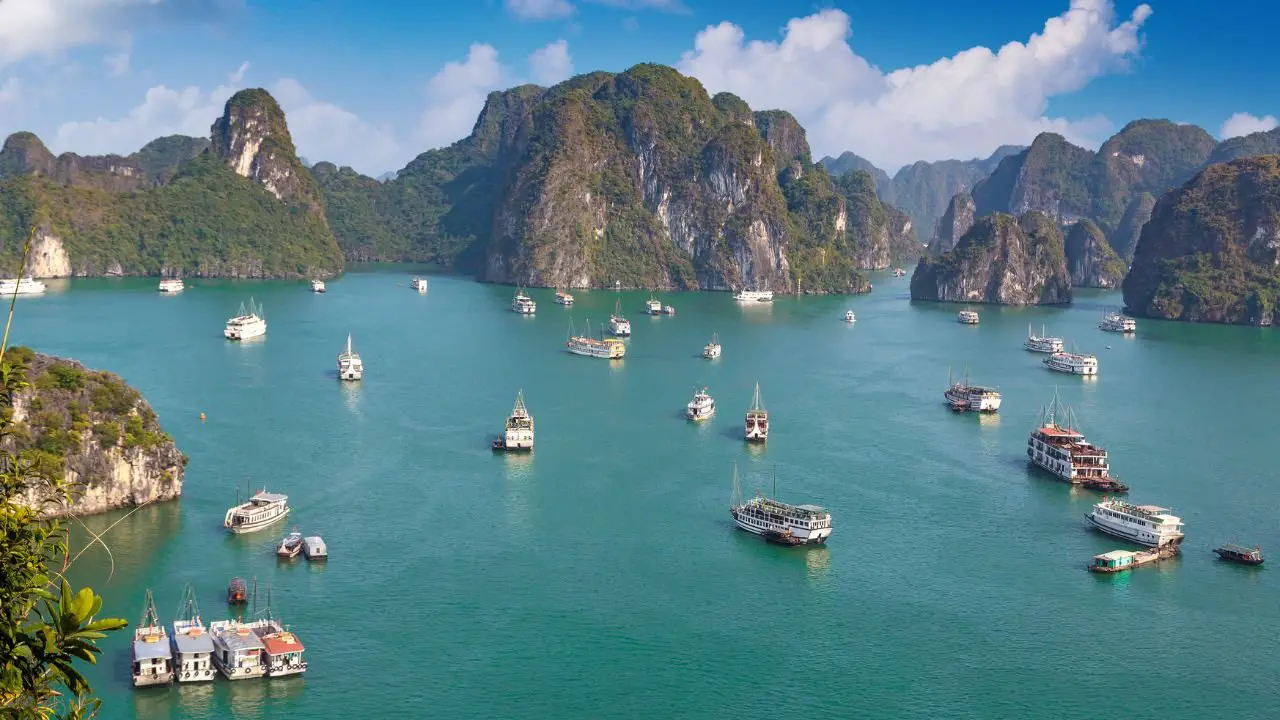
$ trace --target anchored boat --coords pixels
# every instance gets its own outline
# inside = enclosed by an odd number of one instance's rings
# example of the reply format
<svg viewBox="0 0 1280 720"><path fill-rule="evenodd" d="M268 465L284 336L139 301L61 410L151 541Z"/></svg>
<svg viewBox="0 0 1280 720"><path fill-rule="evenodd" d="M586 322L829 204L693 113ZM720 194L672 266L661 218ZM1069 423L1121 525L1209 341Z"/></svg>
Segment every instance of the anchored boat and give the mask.
<svg viewBox="0 0 1280 720"><path fill-rule="evenodd" d="M304 673L308 667L308 663L303 658L304 647L299 638L272 615L271 594L268 589L266 606L261 617L247 624L261 642L263 646L262 662L264 673L267 677L279 677Z"/></svg>
<svg viewBox="0 0 1280 720"><path fill-rule="evenodd" d="M831 515L824 508L813 505L791 505L759 494L747 501L742 501L737 467L735 463L733 477L733 499L730 510L733 519L738 528L764 537L771 542L788 545L820 544L825 542L832 532ZM776 476L774 482L774 493L776 496Z"/></svg>
<svg viewBox="0 0 1280 720"><path fill-rule="evenodd" d="M287 495L267 492L263 489L251 496L248 501L230 508L224 516L224 528L236 534L241 534L260 530L287 516L290 510L287 504Z"/></svg>
<svg viewBox="0 0 1280 720"><path fill-rule="evenodd" d="M686 415L689 420L696 421L701 421L709 418L713 416L715 412L715 401L709 394L706 387L700 390L696 390L692 400L687 404Z"/></svg>
<svg viewBox="0 0 1280 720"><path fill-rule="evenodd" d="M574 304L575 300L574 296L570 293L557 291L555 298L556 303L566 306L571 306Z"/></svg>
<svg viewBox="0 0 1280 720"><path fill-rule="evenodd" d="M1169 545L1164 547L1141 551L1116 550L1094 556L1093 562L1088 566L1089 571L1101 573L1114 573L1132 570L1138 567L1172 557L1178 553L1177 545Z"/></svg>
<svg viewBox="0 0 1280 720"><path fill-rule="evenodd" d="M164 627L159 620L151 589L146 590L142 619L134 633L132 652L132 678L134 687L144 687L171 683L174 678L172 659L172 650Z"/></svg>
<svg viewBox="0 0 1280 720"><path fill-rule="evenodd" d="M1095 376L1098 371L1097 355L1061 352L1055 352L1043 360L1047 368L1054 371L1069 374L1088 376Z"/></svg>
<svg viewBox="0 0 1280 720"><path fill-rule="evenodd" d="M968 310L961 310L957 316L957 321L962 324L975 325L979 324L980 320L980 316L976 311Z"/></svg>
<svg viewBox="0 0 1280 720"><path fill-rule="evenodd" d="M1259 547L1251 549L1238 545L1228 543L1212 550L1223 560L1246 565L1255 566L1263 564L1264 560Z"/></svg>
<svg viewBox="0 0 1280 720"><path fill-rule="evenodd" d="M768 290L760 290L756 291L743 289L734 295L734 301L741 303L768 303L773 301L773 292Z"/></svg>
<svg viewBox="0 0 1280 720"><path fill-rule="evenodd" d="M172 647L175 667L175 676L178 682L200 682L213 680L215 673L212 663L213 644L210 634L202 622L193 587L188 583L184 589L183 599L178 613L173 623Z"/></svg>
<svg viewBox="0 0 1280 720"><path fill-rule="evenodd" d="M610 316L610 331L612 335L620 337L629 337L631 334L631 323L624 317L620 308L620 299L616 301L614 313Z"/></svg>
<svg viewBox="0 0 1280 720"><path fill-rule="evenodd" d="M346 347L345 351L338 356L338 372L340 380L354 381L361 380L363 375L363 364L360 356L352 350L352 335L348 335Z"/></svg>
<svg viewBox="0 0 1280 720"><path fill-rule="evenodd" d="M721 357L722 351L721 345L717 334L714 333L709 343L704 346L703 353L703 357L707 359L713 359Z"/></svg>
<svg viewBox="0 0 1280 720"><path fill-rule="evenodd" d="M1131 334L1136 332L1136 321L1133 319L1116 312L1105 312L1102 320L1099 324L1099 328L1104 331Z"/></svg>
<svg viewBox="0 0 1280 720"><path fill-rule="evenodd" d="M320 536L309 536L304 539L303 551L305 556L308 561L327 561L328 557L327 546L324 541Z"/></svg>
<svg viewBox="0 0 1280 720"><path fill-rule="evenodd" d="M184 291L185 287L183 280L180 278L167 278L159 280L158 291L162 293L171 294L175 294Z"/></svg>
<svg viewBox="0 0 1280 720"><path fill-rule="evenodd" d="M229 583L227 591L227 600L228 604L237 605L245 605L248 601L248 597L247 588L244 580L239 577L233 577Z"/></svg>
<svg viewBox="0 0 1280 720"><path fill-rule="evenodd" d="M1108 498L1096 504L1085 516L1091 525L1102 532L1150 547L1177 546L1184 538L1182 519L1171 514L1169 509L1152 505L1132 505L1121 500Z"/></svg>
<svg viewBox="0 0 1280 720"><path fill-rule="evenodd" d="M762 403L759 383L757 383L752 407L747 412L745 417L744 436L748 442L763 442L768 439L769 429L769 415Z"/></svg>
<svg viewBox="0 0 1280 720"><path fill-rule="evenodd" d="M249 624L234 620L212 621L208 627L214 648L212 656L214 667L225 677L230 680L239 680L262 677L266 670L264 659L265 646Z"/></svg>
<svg viewBox="0 0 1280 720"><path fill-rule="evenodd" d="M278 557L284 559L292 559L297 557L301 553L303 546L303 537L296 525L282 540L276 551Z"/></svg>
<svg viewBox="0 0 1280 720"><path fill-rule="evenodd" d="M19 295L33 295L45 293L46 288L45 284L29 277L23 277L18 279L0 279L0 295L6 296Z"/></svg>
<svg viewBox="0 0 1280 720"><path fill-rule="evenodd" d="M319 279L312 279L310 283L311 289L313 293L322 294L326 292L326 287L324 282Z"/></svg>
<svg viewBox="0 0 1280 720"><path fill-rule="evenodd" d="M231 340L244 340L265 335L267 328L263 313L262 305L255 305L251 297L247 311L243 302L237 315L227 321L224 331L224 336Z"/></svg>
<svg viewBox="0 0 1280 720"><path fill-rule="evenodd" d="M999 410L1002 400L1000 392L996 389L982 386L970 385L967 371L963 382L954 382L949 378L949 388L943 393L947 403L953 411L962 412L969 411L989 413L993 413Z"/></svg>
<svg viewBox="0 0 1280 720"><path fill-rule="evenodd" d="M410 288L420 293L426 293L428 288L428 283L427 279L414 276L412 279L410 284Z"/></svg>
<svg viewBox="0 0 1280 720"><path fill-rule="evenodd" d="M492 449L496 451L532 451L534 444L534 420L526 408L521 390L518 394L511 414L506 421L504 433L493 440Z"/></svg>
<svg viewBox="0 0 1280 720"><path fill-rule="evenodd" d="M1063 352L1064 348L1064 344L1061 338L1047 336L1043 325L1041 335L1037 335L1032 332L1031 324L1028 325L1028 339L1024 344L1024 348L1032 352L1053 354Z"/></svg>
<svg viewBox="0 0 1280 720"><path fill-rule="evenodd" d="M526 295L523 288L519 288L513 299L511 307L512 311L518 314L527 315L535 314L536 310L536 303L530 297Z"/></svg>
<svg viewBox="0 0 1280 720"><path fill-rule="evenodd" d="M645 304L645 314L651 315L658 315L663 314L663 307L661 302L651 295Z"/></svg>
<svg viewBox="0 0 1280 720"><path fill-rule="evenodd" d="M856 322L856 316L852 310L847 310L844 316L844 319L846 322L851 324Z"/></svg>
<svg viewBox="0 0 1280 720"><path fill-rule="evenodd" d="M569 353L602 359L620 359L624 357L626 352L626 346L623 341L616 338L605 338L602 331L600 339L590 337L590 325L588 320L586 332L583 336L575 335L573 325L571 320L568 340L565 345Z"/></svg>
<svg viewBox="0 0 1280 720"><path fill-rule="evenodd" d="M1110 475L1108 454L1106 450L1088 442L1080 431L1075 429L1074 413L1070 408L1062 404L1055 392L1051 403L1042 409L1039 425L1030 433L1027 450L1029 462L1051 473L1056 477L1071 484L1113 493L1128 493L1129 487Z"/></svg>

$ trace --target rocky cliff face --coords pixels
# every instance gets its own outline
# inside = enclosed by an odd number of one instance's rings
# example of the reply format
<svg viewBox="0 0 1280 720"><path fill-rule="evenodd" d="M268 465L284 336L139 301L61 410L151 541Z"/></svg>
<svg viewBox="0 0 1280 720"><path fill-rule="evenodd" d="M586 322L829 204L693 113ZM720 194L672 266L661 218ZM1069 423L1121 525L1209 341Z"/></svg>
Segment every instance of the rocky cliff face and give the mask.
<svg viewBox="0 0 1280 720"><path fill-rule="evenodd" d="M45 228L37 228L30 250L25 272L26 276L37 278L53 278L70 277L73 273L70 257L64 247L61 238L50 233Z"/></svg>
<svg viewBox="0 0 1280 720"><path fill-rule="evenodd" d="M1116 253L1127 263L1132 260L1143 227L1150 218L1156 203L1156 199L1151 193L1143 192L1134 198L1126 209L1117 229L1113 234L1111 244Z"/></svg>
<svg viewBox="0 0 1280 720"><path fill-rule="evenodd" d="M1072 285L1076 287L1115 288L1119 287L1127 270L1126 264L1120 259L1107 242L1100 228L1090 220L1084 219L1071 226L1065 238L1065 255Z"/></svg>
<svg viewBox="0 0 1280 720"><path fill-rule="evenodd" d="M943 254L954 248L962 236L972 228L976 219L976 206L973 199L968 193L960 192L952 198L945 212L939 220L928 248L929 253L935 256Z"/></svg>
<svg viewBox="0 0 1280 720"><path fill-rule="evenodd" d="M818 162L834 177L848 173L862 171L868 173L873 178L878 195L883 201L891 203L895 201L893 194L894 186L892 178L883 170L876 166L870 161L850 151L845 151L837 157L826 156Z"/></svg>
<svg viewBox="0 0 1280 720"><path fill-rule="evenodd" d="M1280 156L1270 155L1211 165L1182 187L1161 197L1141 234L1131 268L1123 283L1124 298L1129 311L1142 316L1193 321L1270 326L1280 322Z"/></svg>
<svg viewBox="0 0 1280 720"><path fill-rule="evenodd" d="M323 201L314 179L298 158L282 110L272 96L261 88L238 91L226 102L223 115L211 125L211 151L239 176L248 178L264 187L277 198L307 206L320 217L324 217Z"/></svg>
<svg viewBox="0 0 1280 720"><path fill-rule="evenodd" d="M1280 127L1271 130L1228 139L1218 144L1208 158L1207 164L1214 164L1242 158L1273 154L1280 154Z"/></svg>
<svg viewBox="0 0 1280 720"><path fill-rule="evenodd" d="M805 130L789 112L778 110L754 112L754 125L771 149L774 160L780 171L790 167L795 163L805 166L811 163L810 149Z"/></svg>
<svg viewBox="0 0 1280 720"><path fill-rule="evenodd" d="M1069 303L1071 299L1071 284L1065 261L1062 235L1055 222L1043 214L1031 212L1017 218L1004 213L997 213L981 218L960 240L952 250L939 256L928 255L920 259L911 281L912 300L922 300L1020 305Z"/></svg>
<svg viewBox="0 0 1280 720"><path fill-rule="evenodd" d="M25 365L28 387L16 394L11 405L3 408L12 432L3 441L10 450L63 476L74 488L72 503L48 503L48 498L32 491L24 501L30 505L47 505L46 514L58 516L95 514L116 508L174 499L181 494L186 457L177 450L171 438L162 431L155 414L143 398L113 374L85 369L81 364L31 352L24 348L13 348L6 353L5 364Z"/></svg>

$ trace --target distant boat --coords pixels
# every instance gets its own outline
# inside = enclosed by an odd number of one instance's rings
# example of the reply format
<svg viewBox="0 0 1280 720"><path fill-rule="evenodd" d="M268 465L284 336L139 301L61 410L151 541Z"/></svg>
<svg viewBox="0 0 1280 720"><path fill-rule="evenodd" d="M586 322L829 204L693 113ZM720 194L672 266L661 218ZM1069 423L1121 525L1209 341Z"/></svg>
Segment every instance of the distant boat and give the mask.
<svg viewBox="0 0 1280 720"><path fill-rule="evenodd" d="M1184 540L1183 524L1181 518L1171 515L1169 509L1151 505L1132 505L1122 500L1108 498L1094 505L1092 510L1085 517L1093 527L1105 533L1119 537L1134 543L1152 547L1177 546Z"/></svg>
<svg viewBox="0 0 1280 720"><path fill-rule="evenodd" d="M41 282L28 277L24 277L19 279L0 279L0 295L6 296L19 295L29 295L42 294L46 289L45 284Z"/></svg>
<svg viewBox="0 0 1280 720"><path fill-rule="evenodd" d="M708 392L706 386L701 389L696 391L691 401L687 404L686 415L688 419L696 422L708 419L715 414L715 402Z"/></svg>
<svg viewBox="0 0 1280 720"><path fill-rule="evenodd" d="M969 384L967 372L962 382L954 382L949 378L948 389L943 393L947 403L953 410L960 412L969 411L992 413L999 411L1002 400L1001 395L997 389Z"/></svg>
<svg viewBox="0 0 1280 720"><path fill-rule="evenodd" d="M1045 353L1057 353L1064 351L1064 344L1061 338L1047 336L1043 326L1041 334L1038 336L1032 332L1030 323L1028 326L1028 338L1024 344L1024 348L1032 352Z"/></svg>
<svg viewBox="0 0 1280 720"><path fill-rule="evenodd" d="M645 304L645 314L652 315L650 316L663 314L663 307L661 302L651 295Z"/></svg>
<svg viewBox="0 0 1280 720"><path fill-rule="evenodd" d="M615 309L610 318L610 331L612 335L622 337L627 337L632 334L630 322L624 317L620 308L620 299L615 302Z"/></svg>
<svg viewBox="0 0 1280 720"><path fill-rule="evenodd" d="M184 291L185 287L184 281L180 278L167 278L159 280L158 291L162 293L171 294L175 294Z"/></svg>
<svg viewBox="0 0 1280 720"><path fill-rule="evenodd" d="M746 440L750 442L762 442L767 440L769 432L769 415L762 402L759 383L757 383L753 402L745 417L744 434Z"/></svg>
<svg viewBox="0 0 1280 720"><path fill-rule="evenodd" d="M314 293L322 294L326 292L325 284L322 280L318 279L314 279L310 281L311 289Z"/></svg>
<svg viewBox="0 0 1280 720"><path fill-rule="evenodd" d="M536 304L530 297L526 295L522 288L517 290L516 294L513 298L511 308L513 312L524 315L533 315L536 311Z"/></svg>
<svg viewBox="0 0 1280 720"><path fill-rule="evenodd" d="M1213 552L1217 554L1220 559L1241 564L1255 566L1263 564L1264 558L1259 547L1251 549L1238 545L1228 543L1214 549Z"/></svg>
<svg viewBox="0 0 1280 720"><path fill-rule="evenodd" d="M713 333L713 335L710 342L704 346L703 353L703 357L707 359L715 359L721 357L722 351L721 345L717 334Z"/></svg>
<svg viewBox="0 0 1280 720"><path fill-rule="evenodd" d="M420 293L426 293L428 288L428 283L427 279L418 277L413 277L410 284L410 288Z"/></svg>
<svg viewBox="0 0 1280 720"><path fill-rule="evenodd" d="M957 315L957 321L962 324L975 325L980 323L980 316L976 311L968 310L962 310Z"/></svg>
<svg viewBox="0 0 1280 720"><path fill-rule="evenodd" d="M159 620L151 589L146 589L143 617L134 631L132 661L132 678L134 687L143 687L171 683L174 678L172 659L172 650L166 630Z"/></svg>
<svg viewBox="0 0 1280 720"><path fill-rule="evenodd" d="M847 310L844 316L844 320L848 323L856 323L856 316L852 310Z"/></svg>
<svg viewBox="0 0 1280 720"><path fill-rule="evenodd" d="M599 339L590 336L590 325L588 320L586 331L583 335L576 335L571 320L568 340L566 344L567 351L573 354L602 359L622 359L626 352L626 346L623 341L613 337L605 338L602 331Z"/></svg>
<svg viewBox="0 0 1280 720"><path fill-rule="evenodd" d="M1131 334L1136 332L1136 320L1115 312L1104 313L1103 320L1099 323L1099 328L1105 331Z"/></svg>
<svg viewBox="0 0 1280 720"><path fill-rule="evenodd" d="M355 381L361 380L363 376L363 364L360 356L352 350L352 335L348 335L346 350L338 356L338 372L340 380Z"/></svg>
<svg viewBox="0 0 1280 720"><path fill-rule="evenodd" d="M557 291L555 298L556 303L566 306L570 306L574 304L575 300L574 296L566 292Z"/></svg>
<svg viewBox="0 0 1280 720"><path fill-rule="evenodd" d="M773 292L768 290L757 291L747 290L744 289L735 294L733 298L736 302L745 303L768 303L773 301Z"/></svg>
<svg viewBox="0 0 1280 720"><path fill-rule="evenodd" d="M1096 355L1061 352L1056 352L1045 358L1043 362L1048 369L1063 373L1088 376L1095 376L1098 372L1098 363Z"/></svg>
<svg viewBox="0 0 1280 720"><path fill-rule="evenodd" d="M232 340L244 340L265 335L267 327L263 314L262 306L254 304L251 297L247 311L243 302L237 315L227 321L224 331L225 338Z"/></svg>
<svg viewBox="0 0 1280 720"><path fill-rule="evenodd" d="M224 519L224 528L235 534L249 533L265 528L287 516L290 510L287 504L287 495L268 492L261 490L250 497L248 501L227 510Z"/></svg>
<svg viewBox="0 0 1280 720"><path fill-rule="evenodd" d="M737 466L735 463L733 477L733 496L730 511L736 526L743 530L763 537L770 542L787 545L821 544L828 539L832 531L832 515L821 507L814 505L791 505L760 494L744 502L741 497Z"/></svg>
<svg viewBox="0 0 1280 720"><path fill-rule="evenodd" d="M906 271L902 268L895 268L892 273L894 277L902 277L906 275Z"/></svg>
<svg viewBox="0 0 1280 720"><path fill-rule="evenodd" d="M492 450L519 451L529 451L533 449L534 443L534 420L524 404L522 391L519 391L512 411L505 424L504 434L497 437L492 443Z"/></svg>

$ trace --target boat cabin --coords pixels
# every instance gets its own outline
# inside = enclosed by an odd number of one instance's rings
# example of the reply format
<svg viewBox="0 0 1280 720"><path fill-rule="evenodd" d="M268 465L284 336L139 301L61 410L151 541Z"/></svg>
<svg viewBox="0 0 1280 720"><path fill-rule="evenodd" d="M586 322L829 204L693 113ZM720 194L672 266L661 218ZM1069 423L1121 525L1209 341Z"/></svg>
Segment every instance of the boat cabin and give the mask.
<svg viewBox="0 0 1280 720"><path fill-rule="evenodd" d="M177 678L180 682L213 679L212 657L214 646L210 635L201 627L196 626L181 628L175 623L173 641Z"/></svg>
<svg viewBox="0 0 1280 720"><path fill-rule="evenodd" d="M320 536L309 536L304 539L303 551L308 560L317 561L325 561L328 557L326 544Z"/></svg>
<svg viewBox="0 0 1280 720"><path fill-rule="evenodd" d="M238 679L261 676L264 672L263 655L265 648L258 636L248 627L239 623L227 622L215 636L213 657L215 664L228 679ZM214 627L224 623L213 623Z"/></svg>
<svg viewBox="0 0 1280 720"><path fill-rule="evenodd" d="M268 632L260 635L266 653L266 675L273 676L296 674L305 671L307 663L302 659L304 648L298 637L289 631L278 631Z"/></svg>
<svg viewBox="0 0 1280 720"><path fill-rule="evenodd" d="M1139 552L1122 550L1116 550L1094 556L1093 569L1105 572L1114 572L1131 569Z"/></svg>
<svg viewBox="0 0 1280 720"><path fill-rule="evenodd" d="M143 686L170 683L173 678L171 650L163 631L141 634L133 643L133 656L132 673L134 686Z"/></svg>

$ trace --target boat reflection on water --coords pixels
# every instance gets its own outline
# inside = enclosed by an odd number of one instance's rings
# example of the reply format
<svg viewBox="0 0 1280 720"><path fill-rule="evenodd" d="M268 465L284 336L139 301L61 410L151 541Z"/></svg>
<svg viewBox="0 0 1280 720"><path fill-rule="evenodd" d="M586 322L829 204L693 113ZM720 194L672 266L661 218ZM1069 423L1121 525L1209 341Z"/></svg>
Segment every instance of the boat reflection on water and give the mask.
<svg viewBox="0 0 1280 720"><path fill-rule="evenodd" d="M825 579L828 572L830 560L830 549L824 544L816 546L809 546L805 548L806 575L809 580Z"/></svg>
<svg viewBox="0 0 1280 720"><path fill-rule="evenodd" d="M304 676L300 674L270 679L265 678L250 680L246 682L223 682L213 683L220 693L225 692L225 700L226 710L219 714L225 717L240 718L264 718L289 715L279 711L292 705L292 701L301 696L305 686ZM314 567L325 563L309 563ZM185 712L184 715L197 716ZM213 717L208 714L200 717Z"/></svg>
<svg viewBox="0 0 1280 720"><path fill-rule="evenodd" d="M978 413L978 420L981 427L998 427L1000 423L1000 415L997 413Z"/></svg>
<svg viewBox="0 0 1280 720"><path fill-rule="evenodd" d="M183 682L176 684L174 695L178 698L183 715L194 717L214 717L213 702L215 688L220 684L216 682ZM172 717L176 715L167 715L164 717ZM137 717L142 717L140 713Z"/></svg>
<svg viewBox="0 0 1280 720"><path fill-rule="evenodd" d="M186 693L174 692L171 686L158 687L139 692L132 692L134 711L133 717L143 720L157 720L188 715L195 717L213 717L211 703L214 683L182 683L180 689L200 690L205 691L203 696L197 696L195 707L189 706L185 701ZM104 701L104 709L110 709L110 701Z"/></svg>
<svg viewBox="0 0 1280 720"><path fill-rule="evenodd" d="M502 453L505 463L505 472L508 479L515 480L526 480L532 477L532 466L534 453L529 452L523 453Z"/></svg>
<svg viewBox="0 0 1280 720"><path fill-rule="evenodd" d="M363 388L363 383L344 382L339 384L343 395L344 403L348 411L358 414L361 395L361 388Z"/></svg>
<svg viewBox="0 0 1280 720"><path fill-rule="evenodd" d="M745 321L749 322L765 322L770 320L775 303L773 302L756 302L754 303L736 303L742 314Z"/></svg>

